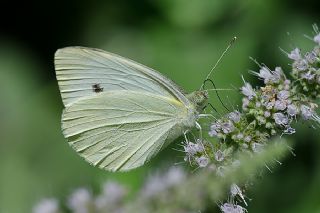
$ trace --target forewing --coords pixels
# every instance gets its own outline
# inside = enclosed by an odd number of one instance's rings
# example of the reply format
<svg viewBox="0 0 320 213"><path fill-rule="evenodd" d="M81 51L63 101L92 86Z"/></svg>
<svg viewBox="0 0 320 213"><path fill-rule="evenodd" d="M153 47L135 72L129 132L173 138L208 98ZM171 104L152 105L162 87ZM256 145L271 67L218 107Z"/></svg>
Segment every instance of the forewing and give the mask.
<svg viewBox="0 0 320 213"><path fill-rule="evenodd" d="M128 91L117 91L110 93L104 92L97 95L82 99L73 104L65 109L62 118L62 126L63 132L72 147L85 159L92 164L104 169L115 171L119 170L123 171L132 169L142 165L161 150L168 137L177 136L181 134L181 121L187 114L187 110L184 105L174 99L147 93Z"/></svg>
<svg viewBox="0 0 320 213"><path fill-rule="evenodd" d="M174 97L184 103L187 103L188 101L177 85L156 71L152 69L128 59L101 50L82 47L66 47L68 48L59 49L55 54L55 66L56 74L59 85L62 98L64 105L67 106L81 98L92 95L95 93L112 91L117 90L142 91L169 97Z"/></svg>

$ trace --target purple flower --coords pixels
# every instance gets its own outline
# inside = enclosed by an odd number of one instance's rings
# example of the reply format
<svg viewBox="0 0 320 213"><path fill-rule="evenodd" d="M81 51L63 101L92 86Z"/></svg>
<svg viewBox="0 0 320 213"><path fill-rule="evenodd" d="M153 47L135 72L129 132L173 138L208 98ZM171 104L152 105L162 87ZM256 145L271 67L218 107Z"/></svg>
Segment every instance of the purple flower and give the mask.
<svg viewBox="0 0 320 213"><path fill-rule="evenodd" d="M246 136L244 139L245 142L250 142L252 138L250 137L252 136Z"/></svg>
<svg viewBox="0 0 320 213"><path fill-rule="evenodd" d="M266 103L264 102L268 102L270 100L270 96L266 94L262 94L261 96L261 100L262 99L265 106Z"/></svg>
<svg viewBox="0 0 320 213"><path fill-rule="evenodd" d="M316 55L320 55L320 46L315 46L313 50L313 51Z"/></svg>
<svg viewBox="0 0 320 213"><path fill-rule="evenodd" d="M242 101L242 108L245 108L243 109L247 108L250 102L248 98L243 98Z"/></svg>
<svg viewBox="0 0 320 213"><path fill-rule="evenodd" d="M230 193L232 197L234 197L239 194L242 194L241 190L237 185L233 183L230 188Z"/></svg>
<svg viewBox="0 0 320 213"><path fill-rule="evenodd" d="M269 110L271 110L275 104L274 102L269 102L266 104L266 108Z"/></svg>
<svg viewBox="0 0 320 213"><path fill-rule="evenodd" d="M252 87L249 83L244 83L246 84L242 87L241 88L242 93L246 96L247 96L249 100L254 99L252 98L256 96L256 95Z"/></svg>
<svg viewBox="0 0 320 213"><path fill-rule="evenodd" d="M264 113L264 117L268 118L269 116L270 118L271 114L269 111L265 111Z"/></svg>
<svg viewBox="0 0 320 213"><path fill-rule="evenodd" d="M219 122L215 122L217 123L213 123L210 127L209 135L212 137L215 136L217 136L218 132L220 132L220 130L221 126Z"/></svg>
<svg viewBox="0 0 320 213"><path fill-rule="evenodd" d="M314 41L320 45L320 33L319 33L315 36L314 37Z"/></svg>
<svg viewBox="0 0 320 213"><path fill-rule="evenodd" d="M287 117L282 113L276 113L273 115L274 121L275 119L276 124L280 125L284 125L288 124L289 120L288 121L288 117Z"/></svg>
<svg viewBox="0 0 320 213"><path fill-rule="evenodd" d="M238 135L236 136L238 140L239 140L243 139L244 135L242 133L238 133L240 134L236 134Z"/></svg>
<svg viewBox="0 0 320 213"><path fill-rule="evenodd" d="M277 67L276 66L275 71L272 72L273 76L272 74L272 79L271 79L273 83L278 83L280 81L281 77L281 76L283 73L283 71L281 67Z"/></svg>
<svg viewBox="0 0 320 213"><path fill-rule="evenodd" d="M186 174L185 173L181 168L177 167L171 167L167 173L163 174L162 175L158 174L151 176L148 178L144 187L141 192L143 197L153 197L155 196L159 193L171 187L180 183L186 178ZM107 212L111 212L109 211L104 211Z"/></svg>
<svg viewBox="0 0 320 213"><path fill-rule="evenodd" d="M240 121L240 115L241 115L239 111L236 110L228 114L228 118L234 122L237 123Z"/></svg>
<svg viewBox="0 0 320 213"><path fill-rule="evenodd" d="M171 167L165 176L166 181L167 185L168 186L170 187L178 184L186 178L186 175L183 169L179 167Z"/></svg>
<svg viewBox="0 0 320 213"><path fill-rule="evenodd" d="M188 156L192 156L198 152L197 145L197 144L191 142L187 142L187 143L184 147L185 154L186 152Z"/></svg>
<svg viewBox="0 0 320 213"><path fill-rule="evenodd" d="M303 73L302 72L301 77L309 81L313 80L315 76L315 74L312 74L311 71L306 72L308 73Z"/></svg>
<svg viewBox="0 0 320 213"><path fill-rule="evenodd" d="M196 158L196 161L199 167L203 168L207 166L209 162L209 158L205 157L206 156L203 156Z"/></svg>
<svg viewBox="0 0 320 213"><path fill-rule="evenodd" d="M90 211L90 207L92 200L92 196L90 192L87 189L83 188L79 188L72 193L68 200L67 206L74 212L77 213L89 213Z"/></svg>
<svg viewBox="0 0 320 213"><path fill-rule="evenodd" d="M303 105L300 107L302 117L304 120L308 120L312 117L313 113L313 111L309 106Z"/></svg>
<svg viewBox="0 0 320 213"><path fill-rule="evenodd" d="M315 52L311 51L312 52L307 52L305 55L306 60L310 63L312 64L316 62L317 58L317 56Z"/></svg>
<svg viewBox="0 0 320 213"><path fill-rule="evenodd" d="M216 161L220 162L224 160L224 155L222 151L221 150L217 150L219 151L216 151L214 156Z"/></svg>
<svg viewBox="0 0 320 213"><path fill-rule="evenodd" d="M281 111L285 109L286 109L287 102L284 100L278 100L276 101L274 106L276 110L281 110Z"/></svg>
<svg viewBox="0 0 320 213"><path fill-rule="evenodd" d="M290 95L289 91L285 90L282 90L278 92L277 97L279 99L284 100L288 99Z"/></svg>
<svg viewBox="0 0 320 213"><path fill-rule="evenodd" d="M246 206L247 204L245 200L241 190L239 186L234 183L233 183L230 188L230 193L232 198L233 198L238 195L243 201L245 204Z"/></svg>
<svg viewBox="0 0 320 213"><path fill-rule="evenodd" d="M286 79L284 82L285 85L288 85L292 82L288 79Z"/></svg>
<svg viewBox="0 0 320 213"><path fill-rule="evenodd" d="M298 114L299 112L299 110L297 106L293 104L289 104L291 105L288 105L287 110L288 115L290 116L294 116Z"/></svg>
<svg viewBox="0 0 320 213"><path fill-rule="evenodd" d="M227 134L233 131L235 128L233 124L229 119L228 121L221 124L221 129L225 135L226 134Z"/></svg>
<svg viewBox="0 0 320 213"><path fill-rule="evenodd" d="M295 129L289 126L288 125L287 130L286 128L283 132L283 134L287 134L290 135L295 133L297 131Z"/></svg>
<svg viewBox="0 0 320 213"><path fill-rule="evenodd" d="M282 70L280 67L276 67L275 70L276 71L271 71L266 67L262 67L259 72L260 73L252 72L256 75L262 79L263 79L265 84L272 83L278 83L281 78Z"/></svg>
<svg viewBox="0 0 320 213"><path fill-rule="evenodd" d="M290 89L290 85L291 81L287 79L284 81L284 88L285 90L289 90Z"/></svg>
<svg viewBox="0 0 320 213"><path fill-rule="evenodd" d="M94 202L95 204L95 206L100 213L100 211L104 211L108 212L108 210L115 207L121 203L127 193L126 189L121 185L116 182L110 181L103 184L102 193L98 196L96 197Z"/></svg>
<svg viewBox="0 0 320 213"><path fill-rule="evenodd" d="M308 69L308 62L305 60L300 60L296 62L295 65L296 69L300 71L303 71Z"/></svg>
<svg viewBox="0 0 320 213"><path fill-rule="evenodd" d="M215 130L211 129L208 134L209 134L209 136L213 137L218 135L218 132Z"/></svg>
<svg viewBox="0 0 320 213"><path fill-rule="evenodd" d="M221 211L224 213L245 213L246 211L247 210L239 205L230 203L224 203L224 204L220 206Z"/></svg>
<svg viewBox="0 0 320 213"><path fill-rule="evenodd" d="M301 59L300 49L296 48L289 53L291 54L288 54L288 57L291 59L296 61Z"/></svg>
<svg viewBox="0 0 320 213"><path fill-rule="evenodd" d="M144 185L143 189L141 191L143 197L153 197L164 190L168 188L167 187L166 181L163 177L158 174L154 175L149 177Z"/></svg>
<svg viewBox="0 0 320 213"><path fill-rule="evenodd" d="M59 211L59 205L58 201L54 198L46 198L42 200L37 204L35 205L32 212L35 213L58 213Z"/></svg>
<svg viewBox="0 0 320 213"><path fill-rule="evenodd" d="M266 67L262 67L257 75L259 75L257 76L264 80L264 83L267 84L272 78L272 74L268 68Z"/></svg>

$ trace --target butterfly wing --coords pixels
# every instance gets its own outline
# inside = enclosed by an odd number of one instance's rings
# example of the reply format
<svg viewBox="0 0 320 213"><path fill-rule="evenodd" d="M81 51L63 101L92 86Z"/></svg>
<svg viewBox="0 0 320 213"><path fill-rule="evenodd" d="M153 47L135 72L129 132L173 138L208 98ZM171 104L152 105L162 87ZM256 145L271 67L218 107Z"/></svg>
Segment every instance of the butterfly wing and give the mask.
<svg viewBox="0 0 320 213"><path fill-rule="evenodd" d="M169 98L161 95L153 94L147 92L125 91L104 92L80 100L67 107L64 112L62 118L62 126L63 132L71 146L87 161L94 165L107 170L116 171L124 171L132 169L142 165L163 148L168 143L180 135L185 128L184 121L189 116L187 108L180 102L173 98Z"/></svg>
<svg viewBox="0 0 320 213"><path fill-rule="evenodd" d="M148 92L168 97L173 97L185 104L188 105L189 101L176 84L159 73L152 69L128 59L122 57L105 51L83 47L66 47L68 48L59 49L55 54L55 66L56 74L63 102L65 106L67 106L81 98L93 95L97 92L106 91L113 91L122 90Z"/></svg>
<svg viewBox="0 0 320 213"><path fill-rule="evenodd" d="M82 47L67 47L57 51L55 55L55 69L63 102L66 107L62 117L62 129L71 146L90 163L108 170L128 170L142 165L185 130L195 124L195 117L192 110L193 106L176 84L159 73L149 68L128 59L100 50Z"/></svg>

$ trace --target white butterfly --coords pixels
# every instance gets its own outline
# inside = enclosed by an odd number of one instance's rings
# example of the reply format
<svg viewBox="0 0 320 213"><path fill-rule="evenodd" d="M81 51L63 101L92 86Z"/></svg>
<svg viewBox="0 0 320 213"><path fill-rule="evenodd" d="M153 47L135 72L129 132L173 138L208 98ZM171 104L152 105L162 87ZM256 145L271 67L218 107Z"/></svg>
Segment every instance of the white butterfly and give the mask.
<svg viewBox="0 0 320 213"><path fill-rule="evenodd" d="M55 70L63 102L65 107L62 117L62 130L70 145L88 162L103 169L115 171L126 171L143 165L171 142L188 130L195 126L199 115L208 97L207 91L199 90L187 95L174 83L156 71L128 59L101 50L82 47L67 47L57 51L55 55Z"/></svg>

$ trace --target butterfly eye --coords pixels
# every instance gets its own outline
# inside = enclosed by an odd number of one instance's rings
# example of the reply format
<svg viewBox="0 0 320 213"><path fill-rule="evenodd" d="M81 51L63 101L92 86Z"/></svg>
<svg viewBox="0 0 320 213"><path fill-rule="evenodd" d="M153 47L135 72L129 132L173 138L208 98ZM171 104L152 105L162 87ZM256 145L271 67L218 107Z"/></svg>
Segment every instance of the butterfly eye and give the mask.
<svg viewBox="0 0 320 213"><path fill-rule="evenodd" d="M209 95L207 91L203 91L203 94L204 98L208 99L209 97Z"/></svg>
<svg viewBox="0 0 320 213"><path fill-rule="evenodd" d="M100 86L100 84L93 84L92 86L93 92L98 93L103 91L103 87Z"/></svg>

